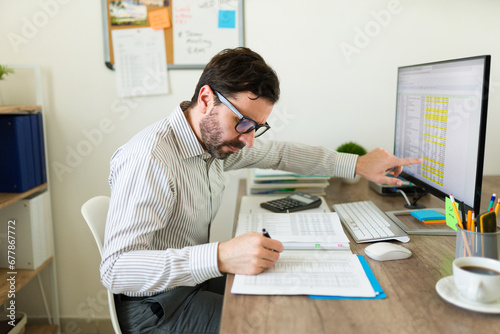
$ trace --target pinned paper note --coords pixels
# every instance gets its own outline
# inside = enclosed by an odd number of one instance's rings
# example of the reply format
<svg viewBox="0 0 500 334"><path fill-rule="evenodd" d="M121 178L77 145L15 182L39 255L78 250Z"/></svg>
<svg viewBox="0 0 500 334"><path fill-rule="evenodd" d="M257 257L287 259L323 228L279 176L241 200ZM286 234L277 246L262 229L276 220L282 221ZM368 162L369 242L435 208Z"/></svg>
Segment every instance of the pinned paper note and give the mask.
<svg viewBox="0 0 500 334"><path fill-rule="evenodd" d="M457 218L454 211L452 203L450 199L451 198L446 197L445 203L446 223L449 227L456 231L458 222ZM458 207L458 202L457 204L457 210L461 209Z"/></svg>
<svg viewBox="0 0 500 334"><path fill-rule="evenodd" d="M236 26L236 11L234 10L219 10L218 21L218 27L221 28L233 28L233 30Z"/></svg>
<svg viewBox="0 0 500 334"><path fill-rule="evenodd" d="M167 8L163 8L163 9L153 11L148 13L149 23L150 27L154 30L156 30L170 28L171 26L168 10Z"/></svg>
<svg viewBox="0 0 500 334"><path fill-rule="evenodd" d="M163 94L168 93L169 89L167 77L167 65L164 30L153 30L149 28L137 28L135 29L118 29L112 30L112 34L114 54L117 88L117 93L119 97L130 97Z"/></svg>

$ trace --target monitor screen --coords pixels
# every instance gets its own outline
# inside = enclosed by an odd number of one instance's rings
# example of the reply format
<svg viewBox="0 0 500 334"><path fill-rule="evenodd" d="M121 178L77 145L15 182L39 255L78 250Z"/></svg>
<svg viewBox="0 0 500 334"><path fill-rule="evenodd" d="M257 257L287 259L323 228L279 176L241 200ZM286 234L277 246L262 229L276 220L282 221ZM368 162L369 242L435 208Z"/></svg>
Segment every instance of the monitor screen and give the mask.
<svg viewBox="0 0 500 334"><path fill-rule="evenodd" d="M419 165L405 166L401 175L403 177L442 199L452 194L458 202L464 203L467 207L479 214L483 166L490 65L490 55L400 67L398 68L395 140L394 153L399 158L423 158L423 163Z"/></svg>

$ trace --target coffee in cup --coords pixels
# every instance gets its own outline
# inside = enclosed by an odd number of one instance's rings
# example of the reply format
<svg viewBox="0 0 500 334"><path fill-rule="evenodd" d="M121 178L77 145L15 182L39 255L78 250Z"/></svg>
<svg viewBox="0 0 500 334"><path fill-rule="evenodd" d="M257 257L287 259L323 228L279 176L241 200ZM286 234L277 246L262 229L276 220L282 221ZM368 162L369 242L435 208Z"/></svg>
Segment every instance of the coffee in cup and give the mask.
<svg viewBox="0 0 500 334"><path fill-rule="evenodd" d="M454 281L456 286L464 298L474 302L489 303L497 301L500 297L500 261L494 259L479 257L463 257L453 260L453 271Z"/></svg>

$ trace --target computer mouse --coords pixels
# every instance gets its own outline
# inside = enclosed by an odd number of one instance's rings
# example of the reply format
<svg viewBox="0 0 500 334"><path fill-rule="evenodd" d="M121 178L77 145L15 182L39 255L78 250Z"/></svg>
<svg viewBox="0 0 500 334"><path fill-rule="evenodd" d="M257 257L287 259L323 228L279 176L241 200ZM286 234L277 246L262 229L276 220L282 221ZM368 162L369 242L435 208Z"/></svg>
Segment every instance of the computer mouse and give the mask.
<svg viewBox="0 0 500 334"><path fill-rule="evenodd" d="M365 251L366 255L375 260L380 261L396 260L409 258L412 254L412 252L406 248L402 246L393 243L385 242L379 242L373 244L366 247L364 251Z"/></svg>

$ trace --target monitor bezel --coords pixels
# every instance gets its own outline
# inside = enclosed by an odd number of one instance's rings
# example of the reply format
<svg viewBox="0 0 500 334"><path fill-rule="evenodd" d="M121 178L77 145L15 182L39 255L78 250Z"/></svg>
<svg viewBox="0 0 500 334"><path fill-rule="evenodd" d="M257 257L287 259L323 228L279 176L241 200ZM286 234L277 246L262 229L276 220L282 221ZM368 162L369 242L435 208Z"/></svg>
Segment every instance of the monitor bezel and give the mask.
<svg viewBox="0 0 500 334"><path fill-rule="evenodd" d="M396 144L397 118L399 94L399 76L400 70L408 68L431 65L481 59L484 61L483 78L480 122L479 129L477 164L475 180L473 208L463 202L463 199L454 195L456 201L463 205L462 216L468 210L474 210L478 215L480 212L480 207L482 188L486 131L487 112L488 106L489 84L490 75L491 55L483 55L471 57L461 58L432 62L398 67L397 74L396 105L395 114L394 153L396 152ZM401 176L421 188L444 201L450 195L445 193L428 183L422 181L405 172L404 168L400 175Z"/></svg>

